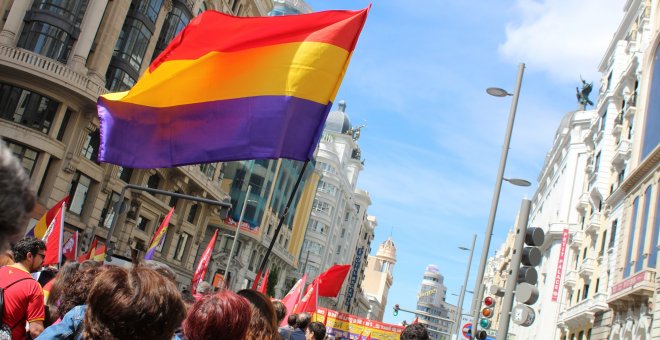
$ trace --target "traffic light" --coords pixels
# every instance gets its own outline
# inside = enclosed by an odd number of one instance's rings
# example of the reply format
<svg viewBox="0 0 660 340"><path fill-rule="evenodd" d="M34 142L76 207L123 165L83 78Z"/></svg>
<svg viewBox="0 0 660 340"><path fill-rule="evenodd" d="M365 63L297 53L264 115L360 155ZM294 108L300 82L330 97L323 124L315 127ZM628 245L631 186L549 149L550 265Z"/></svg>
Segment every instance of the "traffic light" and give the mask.
<svg viewBox="0 0 660 340"><path fill-rule="evenodd" d="M481 311L481 318L479 322L479 328L484 329L489 329L492 323L491 319L494 313L495 300L492 296L488 296L484 298L483 307Z"/></svg>
<svg viewBox="0 0 660 340"><path fill-rule="evenodd" d="M532 305L538 300L539 294L538 288L536 287L538 276L535 266L539 265L542 259L542 254L539 248L544 243L545 235L541 228L527 228L524 241L525 245L521 253L521 266L518 271L517 280L518 284L515 296L518 302L528 305Z"/></svg>
<svg viewBox="0 0 660 340"><path fill-rule="evenodd" d="M399 309L399 305L397 304L395 304L393 310L394 308L393 313L393 315L396 316L398 316Z"/></svg>

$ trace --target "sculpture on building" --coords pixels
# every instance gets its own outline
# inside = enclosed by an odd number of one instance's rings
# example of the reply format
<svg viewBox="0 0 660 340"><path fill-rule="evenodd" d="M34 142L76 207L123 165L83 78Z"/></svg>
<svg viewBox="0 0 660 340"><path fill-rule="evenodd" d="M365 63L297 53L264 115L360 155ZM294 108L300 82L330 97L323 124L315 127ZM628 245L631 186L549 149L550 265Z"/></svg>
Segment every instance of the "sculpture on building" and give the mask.
<svg viewBox="0 0 660 340"><path fill-rule="evenodd" d="M583 109L586 108L586 105L590 105L592 106L595 104L589 99L589 95L592 90L593 84L593 82L589 83L588 83L583 79L581 77L582 85L582 89L580 89L576 87L576 93L577 99L579 104Z"/></svg>

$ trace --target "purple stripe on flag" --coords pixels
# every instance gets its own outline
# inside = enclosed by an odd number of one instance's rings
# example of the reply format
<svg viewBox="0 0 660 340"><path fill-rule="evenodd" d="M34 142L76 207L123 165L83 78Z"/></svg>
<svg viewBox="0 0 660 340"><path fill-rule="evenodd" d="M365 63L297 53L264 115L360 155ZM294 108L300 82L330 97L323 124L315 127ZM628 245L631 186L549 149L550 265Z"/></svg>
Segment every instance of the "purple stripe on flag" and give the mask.
<svg viewBox="0 0 660 340"><path fill-rule="evenodd" d="M146 168L169 167L191 164L252 159L286 158L303 161L312 158L332 102L326 105L290 96L259 96L185 105L173 107L157 108L107 100L100 96L98 106L101 129L101 143L98 160L132 168Z"/></svg>
<svg viewBox="0 0 660 340"><path fill-rule="evenodd" d="M155 252L156 247L152 247L154 248L149 249L145 255L144 258L144 260L149 260L153 259L153 256Z"/></svg>

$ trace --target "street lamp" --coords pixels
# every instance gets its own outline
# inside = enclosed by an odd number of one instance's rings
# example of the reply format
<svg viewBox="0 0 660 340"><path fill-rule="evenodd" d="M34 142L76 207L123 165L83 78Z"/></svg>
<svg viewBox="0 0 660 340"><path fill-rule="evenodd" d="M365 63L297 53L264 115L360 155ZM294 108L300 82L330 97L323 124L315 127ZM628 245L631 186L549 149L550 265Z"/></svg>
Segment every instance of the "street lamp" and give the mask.
<svg viewBox="0 0 660 340"><path fill-rule="evenodd" d="M460 293L457 307L456 320L454 324L454 328L452 333L455 335L458 333L460 325L459 326L462 315L462 308L463 304L470 272L471 265L472 261L473 253L477 236L478 235L474 233L471 248L467 248L463 246L457 247L461 250L470 251L468 263L463 285L462 285Z"/></svg>
<svg viewBox="0 0 660 340"><path fill-rule="evenodd" d="M525 65L523 62L518 65L518 71L515 90L511 95L508 91L498 88L489 88L486 90L488 94L499 97L513 96L502 152L492 200L488 223L486 228L484 242L476 280L472 305L473 326L472 337L476 336L479 314L479 306L484 294L482 284L484 274L489 251L494 224L502 183L504 179L504 173L517 107ZM517 180L509 179L507 181L515 185L524 184Z"/></svg>

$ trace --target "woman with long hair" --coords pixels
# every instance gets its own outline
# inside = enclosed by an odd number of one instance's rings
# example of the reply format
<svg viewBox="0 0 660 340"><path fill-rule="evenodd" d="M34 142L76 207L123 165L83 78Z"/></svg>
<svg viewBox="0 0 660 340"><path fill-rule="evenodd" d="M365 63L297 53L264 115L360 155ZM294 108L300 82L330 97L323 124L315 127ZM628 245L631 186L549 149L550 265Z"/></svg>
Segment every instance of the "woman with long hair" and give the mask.
<svg viewBox="0 0 660 340"><path fill-rule="evenodd" d="M183 324L183 333L186 340L209 340L213 339L222 340L246 340L251 319L251 305L246 299L228 290L222 290L214 294L207 295L198 301L191 307L186 319Z"/></svg>
<svg viewBox="0 0 660 340"><path fill-rule="evenodd" d="M236 293L249 301L251 306L251 320L248 331L247 340L280 340L277 324L276 312L269 298L264 294L255 290L245 289Z"/></svg>

